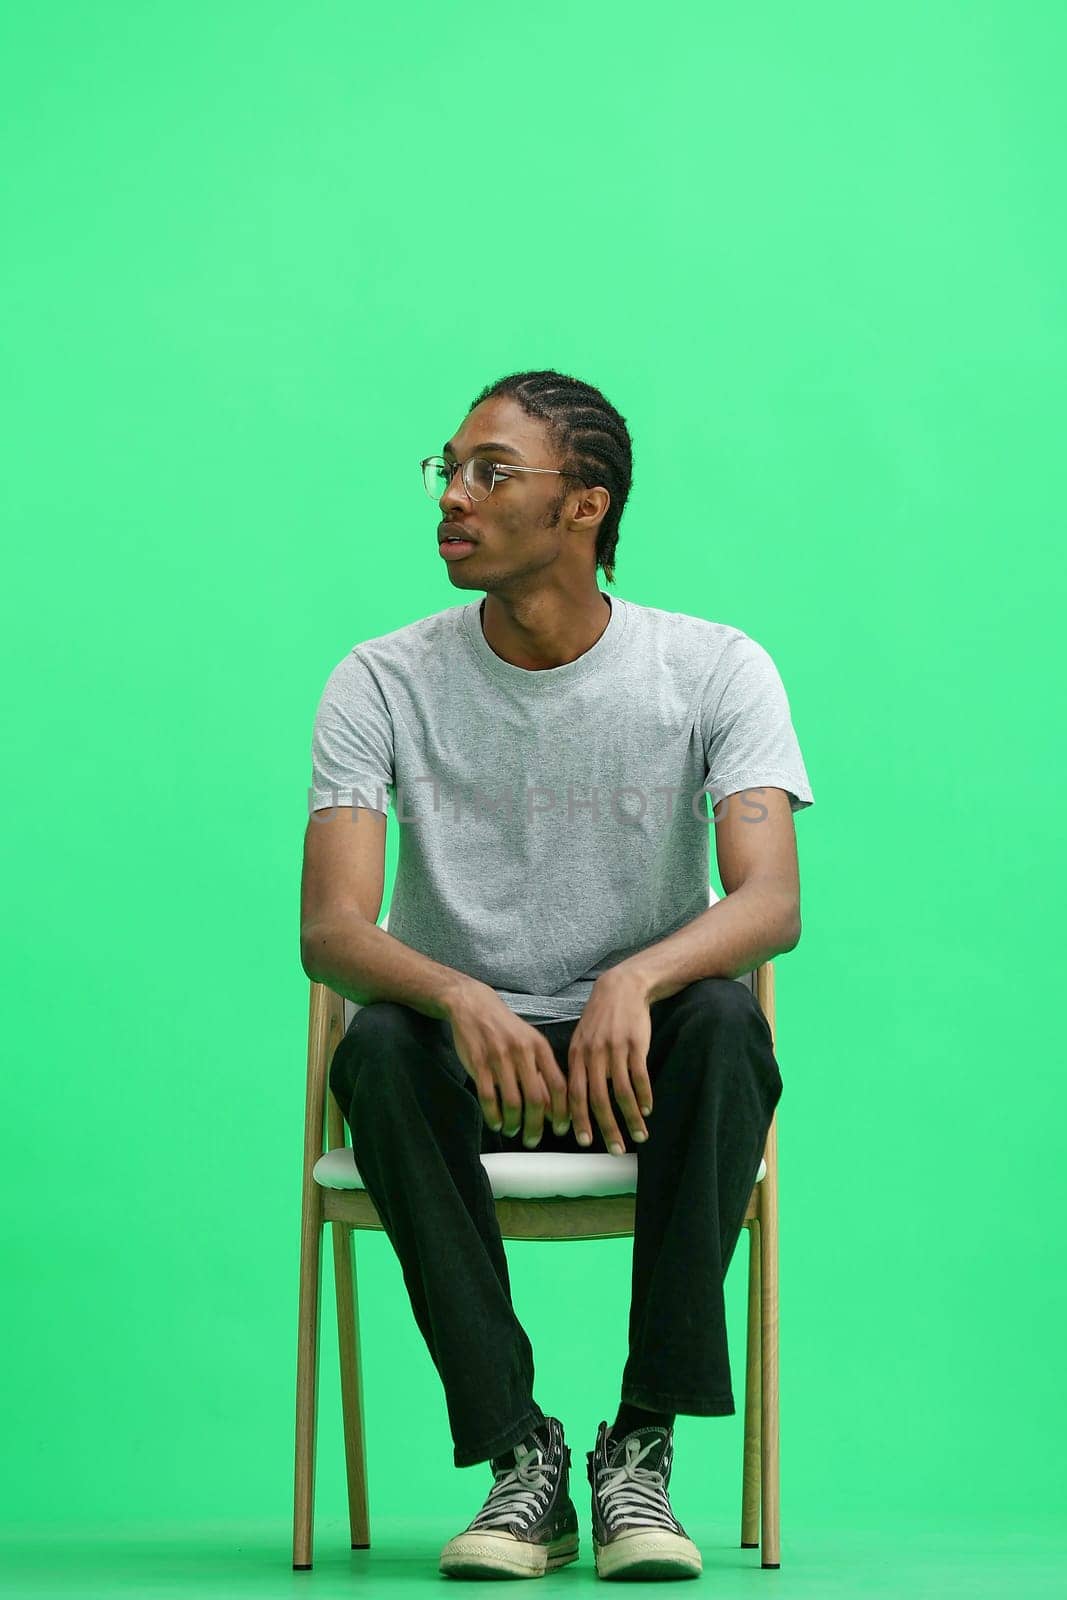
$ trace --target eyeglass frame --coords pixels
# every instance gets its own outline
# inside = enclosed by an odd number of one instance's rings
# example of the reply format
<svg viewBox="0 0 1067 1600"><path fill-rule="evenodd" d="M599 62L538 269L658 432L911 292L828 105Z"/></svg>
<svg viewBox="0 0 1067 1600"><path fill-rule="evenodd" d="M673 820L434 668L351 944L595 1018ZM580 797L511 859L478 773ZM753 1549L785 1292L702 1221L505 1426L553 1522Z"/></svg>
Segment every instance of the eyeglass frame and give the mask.
<svg viewBox="0 0 1067 1600"><path fill-rule="evenodd" d="M498 470L505 474L522 473L548 474L570 476L585 485L586 480L562 469L546 469L499 462L488 462L487 458L472 456L462 463L452 463L448 486L441 490L441 496L451 488L457 467L461 468L461 482L468 498L474 503L479 503L471 493L466 482L466 468L475 460L487 461L493 470L493 479L489 492L483 499L488 499L498 480ZM441 462L446 468L450 465L443 455L433 455L423 459L420 463L425 488L425 466L431 462ZM430 498L440 499L440 496L435 496L427 489Z"/></svg>

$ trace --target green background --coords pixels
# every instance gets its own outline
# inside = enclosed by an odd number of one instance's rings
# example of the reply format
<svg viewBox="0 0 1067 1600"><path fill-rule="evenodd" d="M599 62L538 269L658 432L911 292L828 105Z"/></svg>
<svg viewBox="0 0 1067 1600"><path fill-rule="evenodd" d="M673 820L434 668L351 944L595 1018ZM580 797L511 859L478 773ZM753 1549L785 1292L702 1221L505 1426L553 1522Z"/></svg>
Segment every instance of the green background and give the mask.
<svg viewBox="0 0 1067 1600"><path fill-rule="evenodd" d="M4 582L5 796L4 1524L51 1550L73 1529L142 1528L180 1577L288 1582L307 980L298 961L298 897L313 714L328 671L357 642L471 598L449 584L416 464L457 429L481 386L512 370L552 366L596 384L629 420L635 485L621 525L614 593L742 627L771 651L786 685L816 804L798 817L804 937L778 964L783 1570L768 1582L865 1585L903 1560L977 1563L984 1549L1052 1549L1064 1510L1063 1070L1056 1002L1063 894L1064 284L1062 6L949 2L640 8L197 4L10 7L0 21ZM374 1551L348 1552L331 1281L323 1303L316 1573L434 1576L436 1549L478 1509L489 1469L454 1471L443 1397L385 1236L358 1235ZM516 1305L535 1345L539 1401L565 1419L585 1529L584 1453L618 1398L629 1291L629 1242L511 1245ZM673 1503L723 1577L753 1583L739 1538L746 1234L728 1276L737 1416L678 1421Z"/></svg>

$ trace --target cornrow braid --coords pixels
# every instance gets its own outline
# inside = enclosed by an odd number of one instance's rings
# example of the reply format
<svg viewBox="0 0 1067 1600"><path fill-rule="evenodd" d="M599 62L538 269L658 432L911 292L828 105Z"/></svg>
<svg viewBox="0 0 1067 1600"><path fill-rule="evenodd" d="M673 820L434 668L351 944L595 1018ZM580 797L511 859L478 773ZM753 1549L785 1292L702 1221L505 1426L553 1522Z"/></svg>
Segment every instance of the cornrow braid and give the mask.
<svg viewBox="0 0 1067 1600"><path fill-rule="evenodd" d="M607 583L614 583L614 561L620 521L632 484L632 444L626 421L597 388L551 369L510 374L487 386L472 403L470 410L487 399L503 396L515 400L527 414L545 423L551 446L561 454L563 468L590 486L601 485L609 491L611 502L597 530L596 565L603 568ZM569 492L567 480L562 480L559 505Z"/></svg>

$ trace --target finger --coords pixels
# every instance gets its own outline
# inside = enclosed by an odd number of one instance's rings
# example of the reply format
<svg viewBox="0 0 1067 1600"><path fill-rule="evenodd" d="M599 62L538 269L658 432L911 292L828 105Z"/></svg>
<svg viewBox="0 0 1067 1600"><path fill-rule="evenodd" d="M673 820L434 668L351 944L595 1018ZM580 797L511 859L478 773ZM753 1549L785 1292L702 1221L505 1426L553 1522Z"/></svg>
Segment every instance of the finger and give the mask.
<svg viewBox="0 0 1067 1600"><path fill-rule="evenodd" d="M635 1046L631 1048L630 1061L630 1077L640 1112L645 1116L651 1114L653 1102L651 1082L647 1066L647 1052Z"/></svg>
<svg viewBox="0 0 1067 1600"><path fill-rule="evenodd" d="M539 1070L533 1062L523 1061L520 1072L524 1105L524 1120L523 1143L528 1148L536 1147L542 1137L545 1111L548 1095Z"/></svg>
<svg viewBox="0 0 1067 1600"><path fill-rule="evenodd" d="M561 1070L551 1047L541 1035L542 1048L538 1051L538 1062L549 1101L554 1130L557 1135L565 1134L570 1124L567 1078Z"/></svg>
<svg viewBox="0 0 1067 1600"><path fill-rule="evenodd" d="M568 1080L568 1101L571 1121L578 1143L583 1146L590 1146L592 1142L592 1135L587 1097L587 1083L585 1069L580 1057L576 1055L569 1063Z"/></svg>
<svg viewBox="0 0 1067 1600"><path fill-rule="evenodd" d="M502 1126L502 1115L495 1081L486 1068L476 1078L479 1101L485 1121L492 1130L499 1132Z"/></svg>
<svg viewBox="0 0 1067 1600"><path fill-rule="evenodd" d="M606 1046L594 1046L587 1053L589 1102L609 1152L615 1155L625 1154L625 1144L614 1117L608 1090L609 1053Z"/></svg>
<svg viewBox="0 0 1067 1600"><path fill-rule="evenodd" d="M523 1107L523 1099L515 1072L509 1062L501 1061L496 1066L496 1078L501 1098L503 1117L503 1132L506 1137L513 1137L519 1128Z"/></svg>
<svg viewBox="0 0 1067 1600"><path fill-rule="evenodd" d="M633 1139L637 1142L644 1142L648 1136L648 1131L640 1112L630 1076L627 1051L626 1060L617 1052L612 1058L612 1074L611 1081L615 1099Z"/></svg>

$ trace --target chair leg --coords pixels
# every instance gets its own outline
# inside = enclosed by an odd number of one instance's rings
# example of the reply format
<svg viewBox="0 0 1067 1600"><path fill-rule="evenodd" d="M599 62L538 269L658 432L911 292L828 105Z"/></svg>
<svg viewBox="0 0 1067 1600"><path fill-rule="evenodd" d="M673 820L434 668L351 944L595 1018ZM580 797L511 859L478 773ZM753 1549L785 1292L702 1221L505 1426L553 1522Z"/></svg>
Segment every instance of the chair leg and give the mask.
<svg viewBox="0 0 1067 1600"><path fill-rule="evenodd" d="M332 1222L343 1422L351 1540L352 1549L365 1549L370 1547L368 1496L356 1271L355 1266L353 1228L342 1222Z"/></svg>
<svg viewBox="0 0 1067 1600"><path fill-rule="evenodd" d="M758 1548L760 1535L762 1329L760 1311L760 1223L755 1217L746 1224L749 1234L747 1322L741 1539L741 1548Z"/></svg>
<svg viewBox="0 0 1067 1600"><path fill-rule="evenodd" d="M775 1217L760 1219L761 1321L761 1441L762 1567L780 1567L779 1395L779 1310L778 1237Z"/></svg>
<svg viewBox="0 0 1067 1600"><path fill-rule="evenodd" d="M293 1552L293 1570L310 1570L313 1562L313 1535L318 1377L322 1227L321 1212L315 1213L314 1198L305 1198L301 1236L299 1288Z"/></svg>

